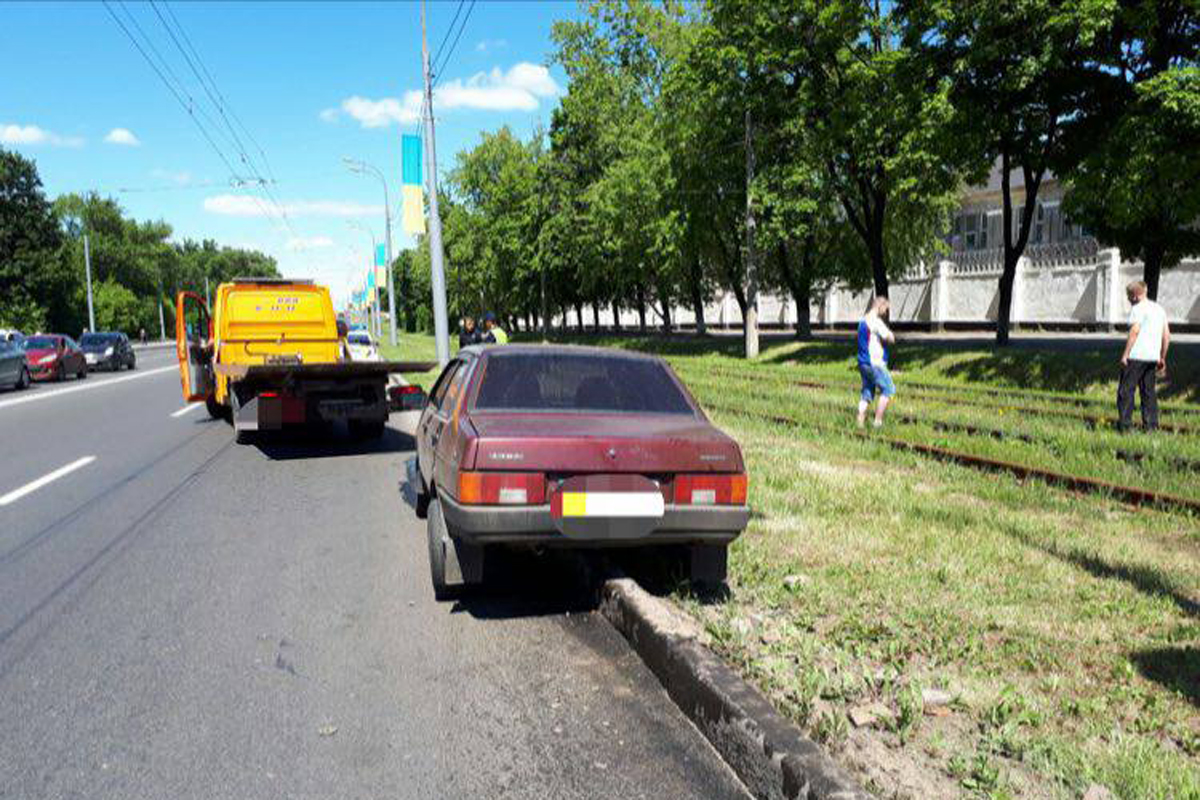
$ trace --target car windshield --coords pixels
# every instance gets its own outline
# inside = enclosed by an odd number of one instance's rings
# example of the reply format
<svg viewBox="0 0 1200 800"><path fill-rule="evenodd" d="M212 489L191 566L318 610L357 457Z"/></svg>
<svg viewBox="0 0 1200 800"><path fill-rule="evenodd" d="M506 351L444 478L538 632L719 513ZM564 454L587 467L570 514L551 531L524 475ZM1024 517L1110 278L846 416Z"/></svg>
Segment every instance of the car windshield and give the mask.
<svg viewBox="0 0 1200 800"><path fill-rule="evenodd" d="M86 334L80 339L80 345L84 347L108 346L116 342L116 336L111 334Z"/></svg>
<svg viewBox="0 0 1200 800"><path fill-rule="evenodd" d="M27 350L46 349L52 349L58 347L58 340L52 337L42 336L29 337L25 342L25 346Z"/></svg>
<svg viewBox="0 0 1200 800"><path fill-rule="evenodd" d="M694 410L663 364L656 361L615 355L576 353L525 353L498 353L490 355L475 405L476 409L490 410L509 409L552 411L586 411L685 414L692 415Z"/></svg>
<svg viewBox="0 0 1200 800"><path fill-rule="evenodd" d="M348 342L351 344L368 346L372 344L369 336L365 334L353 334L353 333L348 336Z"/></svg>

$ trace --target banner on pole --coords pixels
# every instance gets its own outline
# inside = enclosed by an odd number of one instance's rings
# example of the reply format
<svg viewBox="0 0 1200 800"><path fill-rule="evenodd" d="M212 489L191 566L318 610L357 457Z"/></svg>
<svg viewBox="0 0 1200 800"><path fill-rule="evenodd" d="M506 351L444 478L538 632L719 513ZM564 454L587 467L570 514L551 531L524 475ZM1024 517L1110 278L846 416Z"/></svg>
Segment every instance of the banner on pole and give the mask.
<svg viewBox="0 0 1200 800"><path fill-rule="evenodd" d="M402 226L405 233L411 235L423 235L425 231L425 217L422 191L420 186L405 184L402 188L403 195Z"/></svg>
<svg viewBox="0 0 1200 800"><path fill-rule="evenodd" d="M376 284L375 277L375 270L371 269L368 273L367 278L367 288L368 292L374 290Z"/></svg>
<svg viewBox="0 0 1200 800"><path fill-rule="evenodd" d="M412 185L421 185L422 171L421 159L422 151L422 141L420 135L410 134L402 134L402 182L405 186Z"/></svg>
<svg viewBox="0 0 1200 800"><path fill-rule="evenodd" d="M375 267L381 267L386 266L386 247L384 243L380 243L376 245L375 258Z"/></svg>

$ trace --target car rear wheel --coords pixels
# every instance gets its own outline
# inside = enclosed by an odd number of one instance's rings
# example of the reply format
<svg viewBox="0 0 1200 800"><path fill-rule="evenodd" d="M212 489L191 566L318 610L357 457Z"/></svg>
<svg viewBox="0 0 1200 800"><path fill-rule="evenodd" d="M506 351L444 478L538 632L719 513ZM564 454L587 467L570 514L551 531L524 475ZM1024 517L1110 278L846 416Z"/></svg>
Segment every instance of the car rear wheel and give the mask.
<svg viewBox="0 0 1200 800"><path fill-rule="evenodd" d="M65 368L61 361L57 366L54 380L57 382L62 382L66 380L66 375Z"/></svg>
<svg viewBox="0 0 1200 800"><path fill-rule="evenodd" d="M451 546L442 513L440 501L435 499L430 502L427 520L427 534L431 580L435 599L439 601L451 599L456 595L455 587L450 586L446 579L446 547Z"/></svg>
<svg viewBox="0 0 1200 800"><path fill-rule="evenodd" d="M31 378L27 367L23 366L17 382L16 387L19 390L27 389L31 382Z"/></svg>
<svg viewBox="0 0 1200 800"><path fill-rule="evenodd" d="M136 357L131 355L128 366L129 370L136 370Z"/></svg>
<svg viewBox="0 0 1200 800"><path fill-rule="evenodd" d="M89 371L85 363L76 374L76 378L80 380L88 378Z"/></svg>

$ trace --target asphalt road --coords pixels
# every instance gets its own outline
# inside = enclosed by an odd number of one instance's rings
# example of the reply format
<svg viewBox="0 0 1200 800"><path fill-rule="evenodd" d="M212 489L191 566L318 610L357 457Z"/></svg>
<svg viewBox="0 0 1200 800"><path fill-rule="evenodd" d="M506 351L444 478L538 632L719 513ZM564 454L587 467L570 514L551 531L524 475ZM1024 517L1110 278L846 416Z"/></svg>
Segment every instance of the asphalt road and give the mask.
<svg viewBox="0 0 1200 800"><path fill-rule="evenodd" d="M141 353L138 371L0 394L0 798L321 798L745 798L742 787L614 631L593 613L574 586L575 574L560 563L518 559L511 583L496 593L450 604L432 601L423 529L399 491L412 440L393 426L379 444L357 445L338 432L316 439L282 438L239 447L226 424L209 420L202 406L184 411L170 350Z"/></svg>

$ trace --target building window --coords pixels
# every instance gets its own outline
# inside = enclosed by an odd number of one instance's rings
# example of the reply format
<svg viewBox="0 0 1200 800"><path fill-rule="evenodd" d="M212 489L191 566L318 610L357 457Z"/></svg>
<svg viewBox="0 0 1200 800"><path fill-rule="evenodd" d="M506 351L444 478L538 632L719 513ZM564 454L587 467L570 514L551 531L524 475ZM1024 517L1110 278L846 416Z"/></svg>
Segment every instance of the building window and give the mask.
<svg viewBox="0 0 1200 800"><path fill-rule="evenodd" d="M988 234L987 217L986 212L965 212L955 216L952 238L952 247L959 250L979 250L987 248Z"/></svg>

